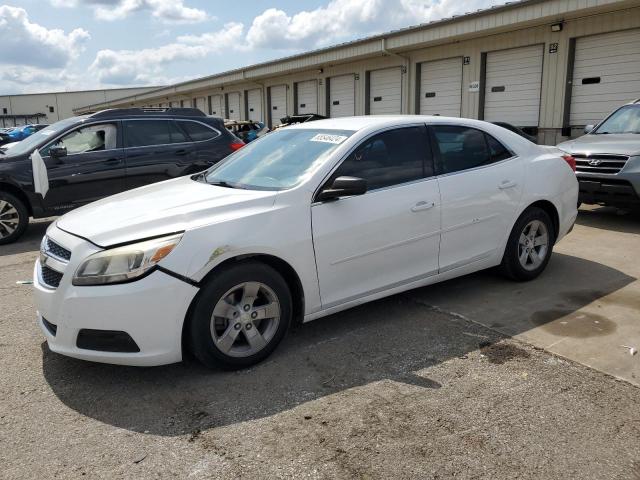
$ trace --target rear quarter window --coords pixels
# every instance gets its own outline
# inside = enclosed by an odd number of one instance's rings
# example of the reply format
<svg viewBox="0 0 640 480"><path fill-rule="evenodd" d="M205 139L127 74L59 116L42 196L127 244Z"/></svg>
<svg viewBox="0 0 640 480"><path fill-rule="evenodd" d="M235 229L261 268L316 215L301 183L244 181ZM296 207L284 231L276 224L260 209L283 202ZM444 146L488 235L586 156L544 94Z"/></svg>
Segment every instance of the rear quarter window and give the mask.
<svg viewBox="0 0 640 480"><path fill-rule="evenodd" d="M219 136L219 133L211 127L210 127L198 122L186 121L179 121L178 123L184 131L185 131L192 141L203 141L210 140Z"/></svg>

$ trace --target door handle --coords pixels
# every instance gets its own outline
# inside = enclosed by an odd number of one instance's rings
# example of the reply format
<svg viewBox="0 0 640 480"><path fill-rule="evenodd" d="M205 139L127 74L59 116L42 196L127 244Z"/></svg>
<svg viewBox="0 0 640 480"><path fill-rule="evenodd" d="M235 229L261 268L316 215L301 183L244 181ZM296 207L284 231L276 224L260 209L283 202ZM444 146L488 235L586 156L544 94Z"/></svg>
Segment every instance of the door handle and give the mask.
<svg viewBox="0 0 640 480"><path fill-rule="evenodd" d="M417 212L427 210L432 208L435 207L435 202L431 202L421 201L417 203L411 208L412 213L413 212Z"/></svg>
<svg viewBox="0 0 640 480"><path fill-rule="evenodd" d="M497 187L502 190L503 190L515 187L517 186L517 183L512 181L505 180Z"/></svg>
<svg viewBox="0 0 640 480"><path fill-rule="evenodd" d="M114 165L119 164L121 163L121 159L115 158L110 158L112 159L105 160L103 163L107 165Z"/></svg>
<svg viewBox="0 0 640 480"><path fill-rule="evenodd" d="M183 156L189 154L189 151L185 149L180 149L182 150L177 150L175 153L175 155L179 156Z"/></svg>

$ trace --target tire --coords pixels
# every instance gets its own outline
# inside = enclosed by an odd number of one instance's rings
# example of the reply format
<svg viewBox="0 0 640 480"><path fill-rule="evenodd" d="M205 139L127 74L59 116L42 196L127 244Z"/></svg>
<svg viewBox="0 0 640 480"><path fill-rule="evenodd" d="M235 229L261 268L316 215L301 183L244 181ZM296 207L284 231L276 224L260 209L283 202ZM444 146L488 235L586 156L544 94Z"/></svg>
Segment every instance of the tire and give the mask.
<svg viewBox="0 0 640 480"><path fill-rule="evenodd" d="M29 213L24 203L11 193L0 191L0 245L7 244L14 242L24 234L29 222Z"/></svg>
<svg viewBox="0 0 640 480"><path fill-rule="evenodd" d="M251 366L263 360L273 352L285 335L291 322L292 312L292 304L291 293L284 279L276 270L260 262L250 261L229 266L216 273L200 292L193 307L188 330L188 338L192 353L206 366L210 368L220 367L234 369Z"/></svg>
<svg viewBox="0 0 640 480"><path fill-rule="evenodd" d="M556 234L551 217L543 210L536 207L530 207L518 218L512 230L507 243L501 265L502 272L508 277L516 281L527 281L535 279L544 271L551 257ZM532 235L535 236L536 241L532 243ZM544 241L544 235L546 235L546 245ZM535 230L531 230L535 224Z"/></svg>

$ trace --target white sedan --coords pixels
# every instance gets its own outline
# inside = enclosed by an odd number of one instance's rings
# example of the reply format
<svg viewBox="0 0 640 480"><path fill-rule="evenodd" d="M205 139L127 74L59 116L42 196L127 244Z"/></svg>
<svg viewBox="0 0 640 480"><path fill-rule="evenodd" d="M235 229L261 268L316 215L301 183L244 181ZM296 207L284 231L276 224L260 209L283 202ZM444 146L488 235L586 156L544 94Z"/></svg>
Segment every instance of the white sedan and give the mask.
<svg viewBox="0 0 640 480"><path fill-rule="evenodd" d="M537 278L549 262L554 244L570 231L576 218L578 189L572 157L550 147L540 147L499 126L467 119L419 116L365 117L319 120L282 129L249 144L206 172L139 188L94 203L64 215L49 227L33 272L37 318L52 351L84 360L142 366L179 362L187 348L207 366L244 367L264 359L278 346L292 321L309 321L379 298L495 266L517 281Z"/></svg>

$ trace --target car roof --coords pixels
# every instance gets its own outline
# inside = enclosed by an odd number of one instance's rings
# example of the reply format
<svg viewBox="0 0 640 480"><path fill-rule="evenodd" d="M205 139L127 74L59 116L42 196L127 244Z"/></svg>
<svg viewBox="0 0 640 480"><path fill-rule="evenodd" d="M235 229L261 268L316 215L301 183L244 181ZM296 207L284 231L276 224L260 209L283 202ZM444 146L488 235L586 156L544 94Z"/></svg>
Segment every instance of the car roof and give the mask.
<svg viewBox="0 0 640 480"><path fill-rule="evenodd" d="M366 116L344 117L319 120L291 125L286 128L290 129L316 129L339 130L350 130L357 131L372 128L380 128L389 127L407 124L413 124L422 122L432 124L451 124L473 126L486 128L487 122L465 118L422 115L370 115Z"/></svg>

